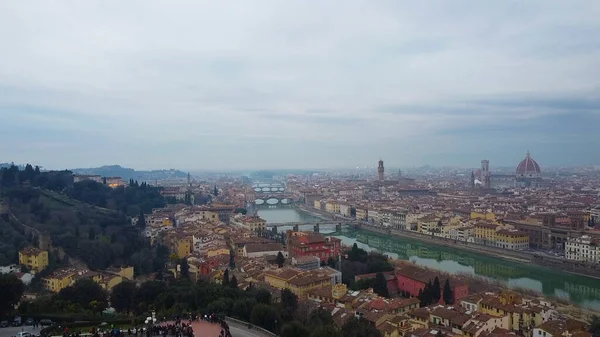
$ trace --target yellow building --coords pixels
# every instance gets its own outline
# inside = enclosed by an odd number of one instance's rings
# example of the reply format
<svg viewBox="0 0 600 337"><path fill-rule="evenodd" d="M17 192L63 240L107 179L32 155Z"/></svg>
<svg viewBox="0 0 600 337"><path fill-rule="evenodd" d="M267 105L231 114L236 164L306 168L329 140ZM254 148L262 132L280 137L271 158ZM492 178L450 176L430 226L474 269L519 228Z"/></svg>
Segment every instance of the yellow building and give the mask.
<svg viewBox="0 0 600 337"><path fill-rule="evenodd" d="M330 287L332 286L332 276L325 270L314 270L303 272L302 271L289 268L283 268L265 272L264 277L265 282L266 282L273 287L282 290L287 288L302 299L306 298L308 291L315 289Z"/></svg>
<svg viewBox="0 0 600 337"><path fill-rule="evenodd" d="M525 250L529 248L529 234L526 232L514 229L501 229L496 232L496 246L500 248L512 250Z"/></svg>
<svg viewBox="0 0 600 337"><path fill-rule="evenodd" d="M114 275L109 276L105 277L98 282L104 290L109 291L111 291L114 287L122 282L123 282L123 277Z"/></svg>
<svg viewBox="0 0 600 337"><path fill-rule="evenodd" d="M475 224L475 234L476 242L479 243L496 242L496 230L499 225L483 222Z"/></svg>
<svg viewBox="0 0 600 337"><path fill-rule="evenodd" d="M334 200L328 200L325 205L326 207L326 211L330 213L340 213L340 206L338 202Z"/></svg>
<svg viewBox="0 0 600 337"><path fill-rule="evenodd" d="M540 310L536 310L535 308L529 308L521 305L521 298L517 295L510 295L514 293L503 293L498 296L487 296L483 298L479 305L480 311L491 316L498 317L508 316L508 325L511 330L516 331L527 331L543 323L543 316Z"/></svg>
<svg viewBox="0 0 600 337"><path fill-rule="evenodd" d="M487 213L471 212L470 217L472 219L480 219L484 220L495 221L496 219L496 215L493 213Z"/></svg>
<svg viewBox="0 0 600 337"><path fill-rule="evenodd" d="M176 246L176 253L179 258L187 257L190 253L191 255L192 248L192 244L191 240L187 239L181 239L177 241Z"/></svg>
<svg viewBox="0 0 600 337"><path fill-rule="evenodd" d="M321 201L319 200L314 200L313 205L313 206L315 209L319 209L320 211L321 207Z"/></svg>
<svg viewBox="0 0 600 337"><path fill-rule="evenodd" d="M56 293L65 288L71 285L73 278L76 274L76 270L72 269L66 269L60 269L56 271L50 275L42 279L43 286L45 289Z"/></svg>
<svg viewBox="0 0 600 337"><path fill-rule="evenodd" d="M35 272L39 272L47 267L49 263L48 256L48 251L38 249L29 247L24 249L19 252L19 263L27 267L31 270Z"/></svg>
<svg viewBox="0 0 600 337"><path fill-rule="evenodd" d="M119 276L127 280L133 280L134 278L134 267L132 266L124 266L120 267L111 267L107 269L107 273L108 272L117 276Z"/></svg>
<svg viewBox="0 0 600 337"><path fill-rule="evenodd" d="M368 217L368 208L363 206L357 206L356 208L355 206L356 214L356 219L361 220L366 220Z"/></svg>
<svg viewBox="0 0 600 337"><path fill-rule="evenodd" d="M213 249L207 251L207 257L211 257L221 255L225 255L229 256L230 255L230 251L229 248L223 247L217 247Z"/></svg>
<svg viewBox="0 0 600 337"><path fill-rule="evenodd" d="M266 220L265 220L258 216L240 216L242 217L237 217L231 220L230 220L232 224L241 227L248 229L255 232L261 231L266 229Z"/></svg>

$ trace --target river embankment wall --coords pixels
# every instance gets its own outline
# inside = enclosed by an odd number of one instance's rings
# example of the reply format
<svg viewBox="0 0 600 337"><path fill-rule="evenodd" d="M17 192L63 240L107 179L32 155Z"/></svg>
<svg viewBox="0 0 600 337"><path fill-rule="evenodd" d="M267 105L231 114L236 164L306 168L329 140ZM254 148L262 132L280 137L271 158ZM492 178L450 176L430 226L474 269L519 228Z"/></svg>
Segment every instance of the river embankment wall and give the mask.
<svg viewBox="0 0 600 337"><path fill-rule="evenodd" d="M390 235L398 237L415 239L419 241L436 245L443 246L485 255L513 262L522 263L530 263L583 276L600 279L600 265L592 265L548 256L544 256L530 252L506 250L504 249L459 241L414 232L386 229L364 224L354 226L367 231L384 235Z"/></svg>

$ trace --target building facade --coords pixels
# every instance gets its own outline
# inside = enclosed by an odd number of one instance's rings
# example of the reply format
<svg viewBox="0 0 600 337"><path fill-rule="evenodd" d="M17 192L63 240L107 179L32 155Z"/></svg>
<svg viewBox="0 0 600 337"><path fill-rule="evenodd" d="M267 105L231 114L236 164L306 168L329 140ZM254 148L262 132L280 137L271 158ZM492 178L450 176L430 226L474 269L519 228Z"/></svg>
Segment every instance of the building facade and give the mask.
<svg viewBox="0 0 600 337"><path fill-rule="evenodd" d="M19 253L19 264L25 266L34 272L38 272L46 268L49 264L48 251L42 250L35 248L30 248L23 249Z"/></svg>

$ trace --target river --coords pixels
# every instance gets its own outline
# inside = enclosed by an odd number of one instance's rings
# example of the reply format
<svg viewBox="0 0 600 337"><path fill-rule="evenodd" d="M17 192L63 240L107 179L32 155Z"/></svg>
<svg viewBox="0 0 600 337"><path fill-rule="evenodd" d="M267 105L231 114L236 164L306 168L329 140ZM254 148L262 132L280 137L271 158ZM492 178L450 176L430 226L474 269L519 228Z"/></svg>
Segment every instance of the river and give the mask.
<svg viewBox="0 0 600 337"><path fill-rule="evenodd" d="M344 244L349 245L356 243L360 248L382 252L394 258L411 261L419 265L451 273L464 273L473 274L505 282L510 287L517 287L529 289L543 293L544 295L566 299L585 307L596 310L600 310L600 280L572 274L535 265L518 263L452 248L425 243L412 239L387 236L366 231L345 229L342 233L335 233L335 225L322 225L319 226L323 234L329 233L341 239ZM267 221L277 223L311 221L316 220L314 216L299 211L291 207L260 208L257 214ZM312 225L300 226L300 230L308 231L313 229ZM291 229L291 226L278 227L280 231Z"/></svg>

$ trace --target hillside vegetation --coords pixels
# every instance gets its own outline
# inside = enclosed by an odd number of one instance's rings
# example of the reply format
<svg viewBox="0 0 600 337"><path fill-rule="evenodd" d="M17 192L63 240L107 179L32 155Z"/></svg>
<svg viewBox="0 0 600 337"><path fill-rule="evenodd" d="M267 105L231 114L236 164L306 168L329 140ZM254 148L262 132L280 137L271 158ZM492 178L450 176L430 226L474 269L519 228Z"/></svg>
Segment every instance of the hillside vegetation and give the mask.
<svg viewBox="0 0 600 337"><path fill-rule="evenodd" d="M160 246L151 247L147 240L139 236L138 229L132 226L129 216L137 215L142 211L149 213L153 207L164 207L164 200L157 188L133 182L129 186L112 189L102 184L88 181L73 184L70 171L52 172L41 172L28 166L21 172L15 167L0 169L0 195L10 210L11 216L0 223L0 235L12 239L12 242L3 241L4 245L0 245L0 258L14 261L15 252L28 243L24 239L34 244L34 238L29 238L18 232L19 226L11 222L20 222L50 236L54 247L61 247L70 256L80 259L92 269L104 269L111 265L133 264L137 273L145 274L162 269L168 256L167 248Z"/></svg>

